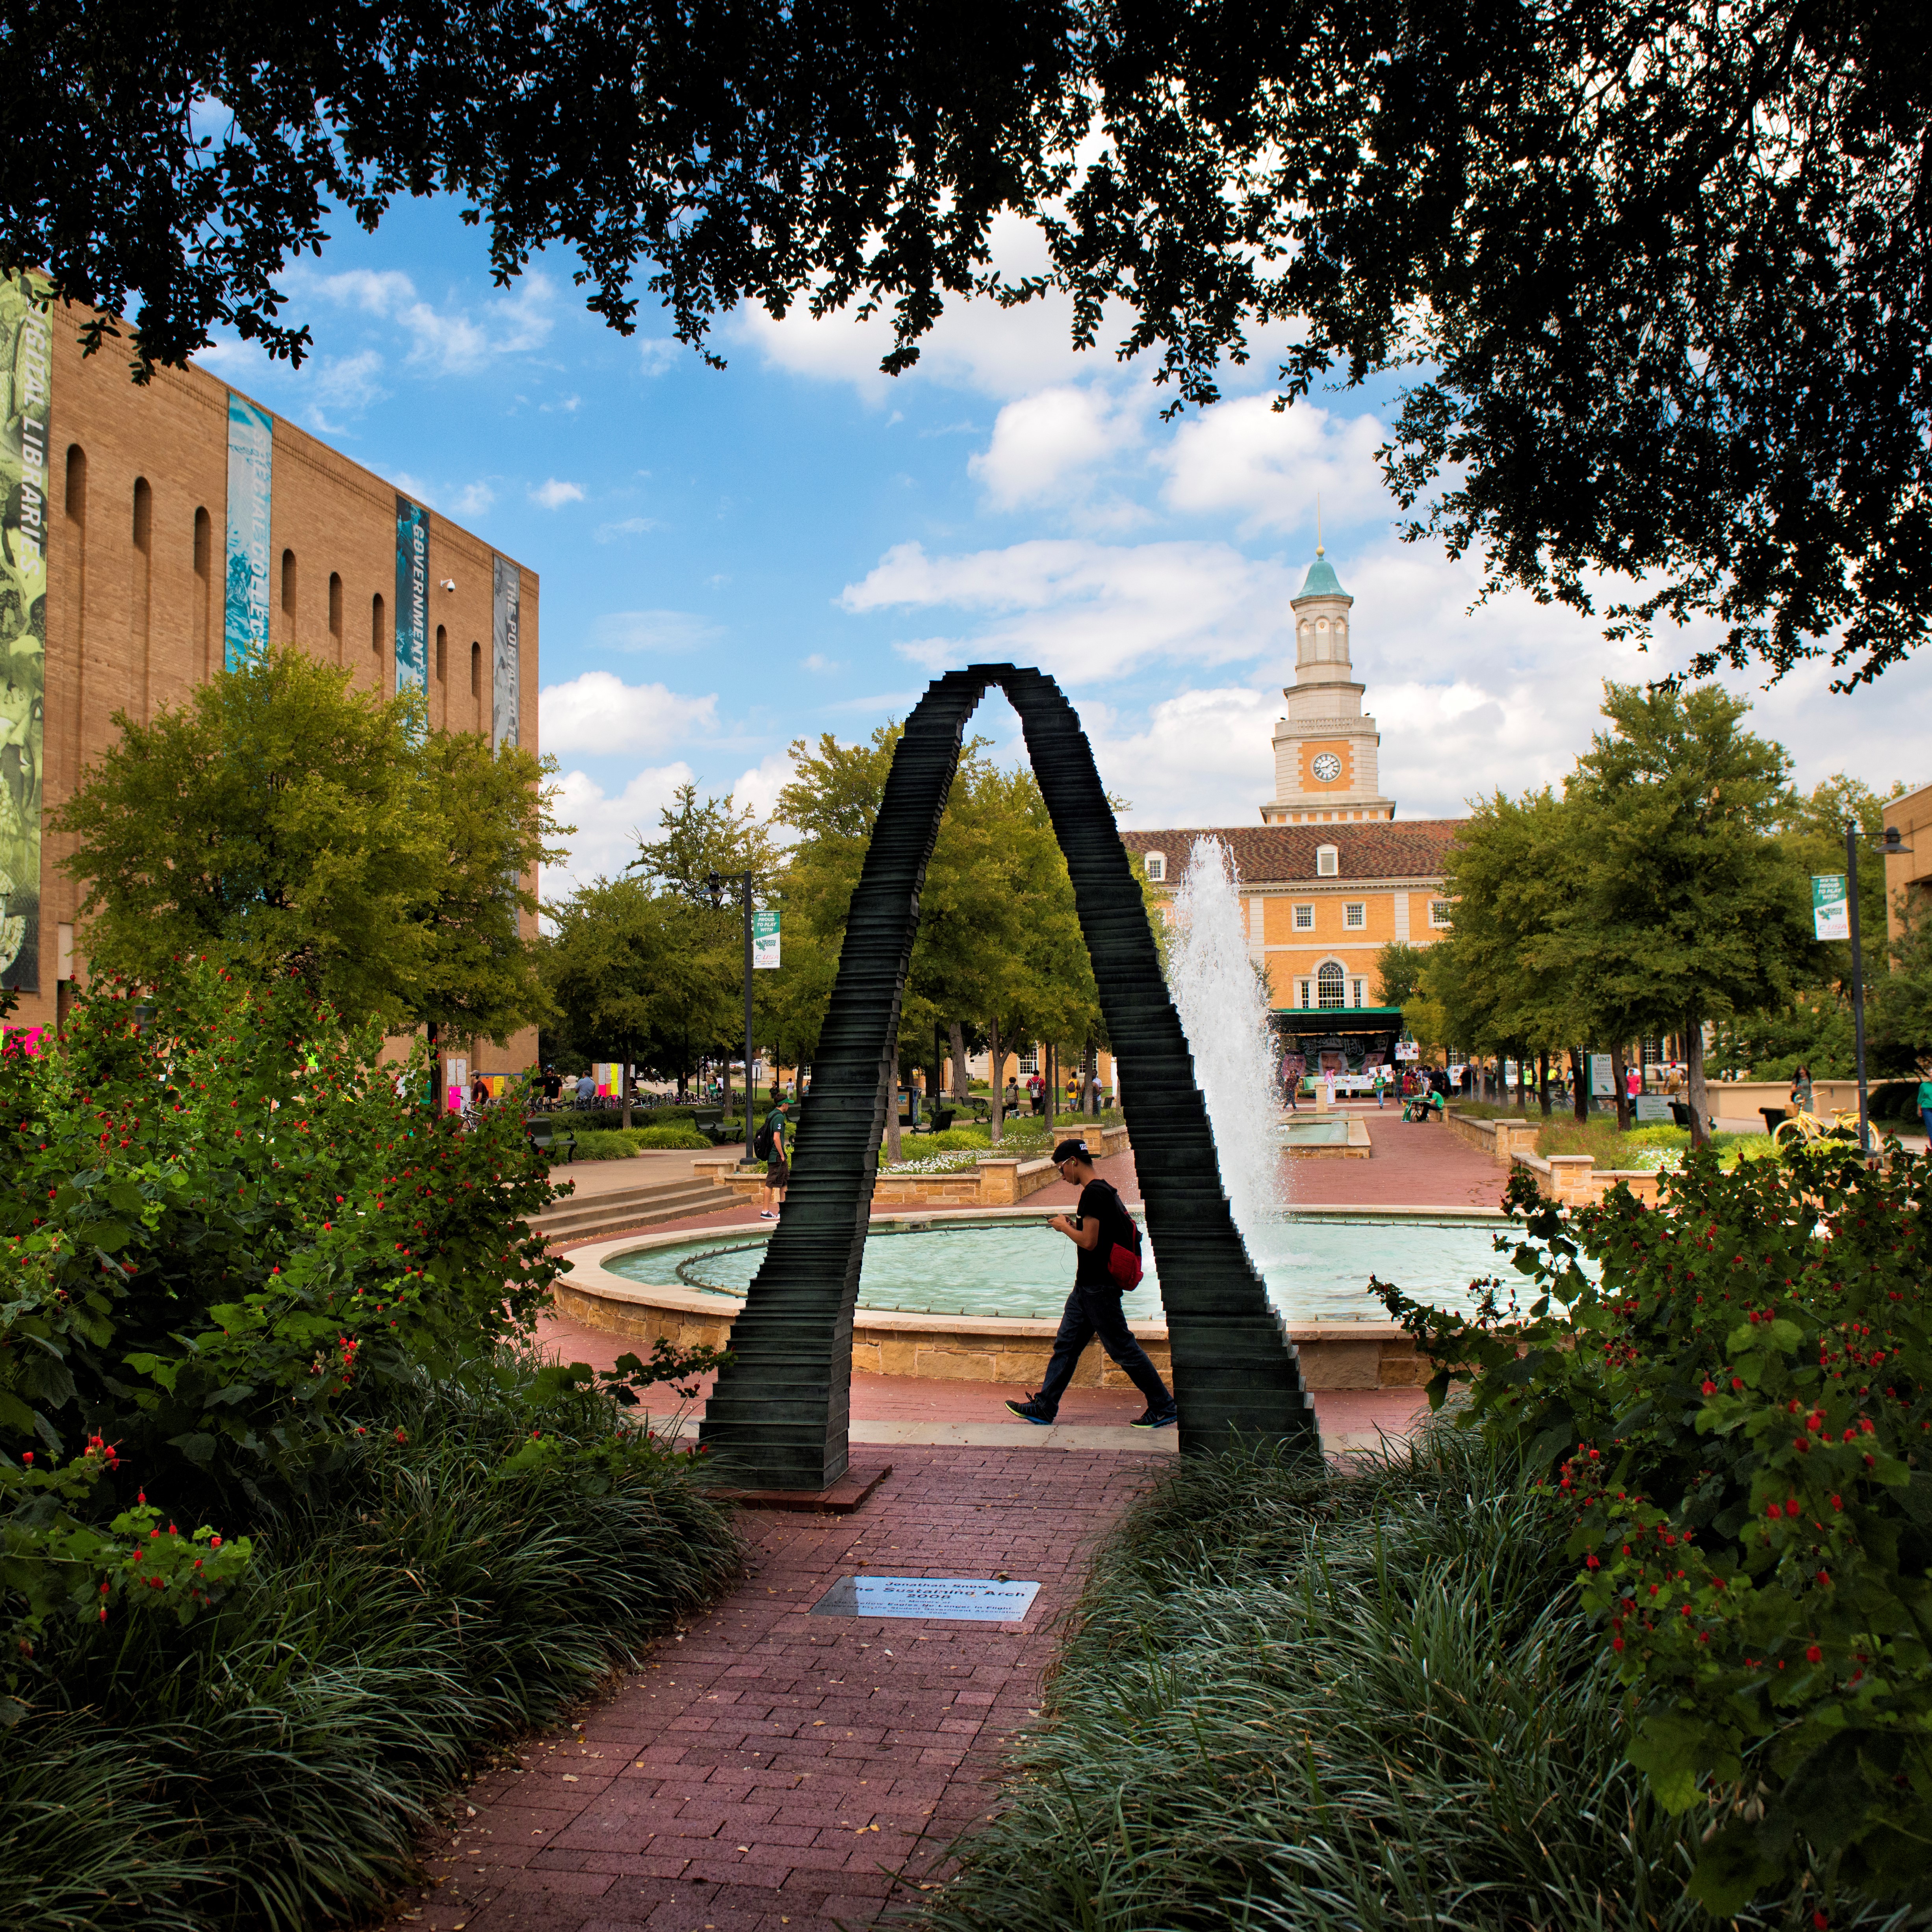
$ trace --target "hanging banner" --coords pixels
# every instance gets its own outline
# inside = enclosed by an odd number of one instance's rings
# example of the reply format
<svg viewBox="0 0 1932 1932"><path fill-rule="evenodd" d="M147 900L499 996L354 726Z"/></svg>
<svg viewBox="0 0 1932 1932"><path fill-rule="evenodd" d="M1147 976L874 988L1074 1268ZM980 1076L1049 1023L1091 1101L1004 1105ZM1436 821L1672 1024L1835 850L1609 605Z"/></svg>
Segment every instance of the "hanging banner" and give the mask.
<svg viewBox="0 0 1932 1932"><path fill-rule="evenodd" d="M520 566L500 556L494 559L494 603L492 748L518 744L520 682L519 638Z"/></svg>
<svg viewBox="0 0 1932 1932"><path fill-rule="evenodd" d="M428 636L428 512L399 494L397 498L395 690L427 692Z"/></svg>
<svg viewBox="0 0 1932 1932"><path fill-rule="evenodd" d="M44 734L46 556L52 329L45 286L21 274L0 281L0 500L4 500L0 521L0 987L39 991L42 795Z"/></svg>
<svg viewBox="0 0 1932 1932"><path fill-rule="evenodd" d="M752 915L754 969L776 969L780 966L780 913L776 910L754 912Z"/></svg>
<svg viewBox="0 0 1932 1932"><path fill-rule="evenodd" d="M1812 879L1814 931L1816 939L1844 941L1850 939L1850 907L1846 875L1814 876Z"/></svg>
<svg viewBox="0 0 1932 1932"><path fill-rule="evenodd" d="M272 419L268 412L231 391L228 400L228 476L224 605L225 665L232 671L266 650L269 642L271 595Z"/></svg>

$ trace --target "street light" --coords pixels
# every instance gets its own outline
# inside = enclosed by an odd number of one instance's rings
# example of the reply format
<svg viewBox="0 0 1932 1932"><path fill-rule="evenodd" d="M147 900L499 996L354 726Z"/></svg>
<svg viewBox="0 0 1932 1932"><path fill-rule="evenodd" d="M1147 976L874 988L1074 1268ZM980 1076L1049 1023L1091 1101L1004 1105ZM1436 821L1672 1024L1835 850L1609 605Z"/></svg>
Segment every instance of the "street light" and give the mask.
<svg viewBox="0 0 1932 1932"><path fill-rule="evenodd" d="M1870 1154L1858 864L1858 843L1863 834L1857 820L1846 823L1847 891L1850 932L1852 966L1852 987L1856 1063L1858 1105L1858 1143L1862 1155ZM1904 843L1903 834L1897 827L1886 827L1879 843L1882 856L1888 857L1910 853L1912 849Z"/></svg>
<svg viewBox="0 0 1932 1932"><path fill-rule="evenodd" d="M753 1071L753 960L752 892L755 875L749 871L740 875L723 875L715 870L708 874L706 885L713 909L722 908L726 885L736 884L740 889L743 934L746 1141L744 1159L748 1162L753 1157L754 1126L752 1098Z"/></svg>

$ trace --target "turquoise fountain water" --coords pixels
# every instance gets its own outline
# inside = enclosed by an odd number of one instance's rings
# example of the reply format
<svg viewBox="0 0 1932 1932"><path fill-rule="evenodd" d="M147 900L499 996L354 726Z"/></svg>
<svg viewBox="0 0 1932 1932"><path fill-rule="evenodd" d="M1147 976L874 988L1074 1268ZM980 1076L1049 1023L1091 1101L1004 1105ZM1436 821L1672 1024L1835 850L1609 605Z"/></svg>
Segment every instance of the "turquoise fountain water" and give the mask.
<svg viewBox="0 0 1932 1932"><path fill-rule="evenodd" d="M1414 1217L1396 1220L1312 1215L1292 1218L1279 1226L1280 1281L1269 1273L1269 1287L1297 1322L1387 1320L1384 1310L1364 1288L1370 1275L1399 1284L1412 1295L1444 1307L1468 1308L1472 1280L1498 1276L1520 1281L1492 1244L1502 1224ZM871 1310L1032 1319L1056 1319L1066 1299L1072 1272L1070 1244L1040 1221L875 1223L866 1241L858 1305ZM611 1272L636 1281L742 1296L761 1258L764 1236L733 1232L616 1257L603 1265ZM1146 1278L1123 1302L1130 1320L1160 1320L1161 1312L1157 1268L1149 1247Z"/></svg>

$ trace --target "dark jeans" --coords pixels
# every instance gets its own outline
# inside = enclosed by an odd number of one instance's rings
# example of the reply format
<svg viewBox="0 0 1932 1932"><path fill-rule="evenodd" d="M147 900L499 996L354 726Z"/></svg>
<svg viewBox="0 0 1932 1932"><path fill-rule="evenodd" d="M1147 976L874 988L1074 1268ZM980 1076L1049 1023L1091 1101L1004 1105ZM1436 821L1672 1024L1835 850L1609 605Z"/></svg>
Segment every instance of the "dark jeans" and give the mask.
<svg viewBox="0 0 1932 1932"><path fill-rule="evenodd" d="M1068 1297L1043 1384L1034 1400L1051 1415L1056 1413L1061 1396L1071 1381L1079 1358L1088 1343L1097 1336L1109 1355L1127 1374L1153 1409L1166 1409L1174 1400L1144 1350L1132 1336L1122 1310L1120 1292L1118 1289L1076 1287Z"/></svg>

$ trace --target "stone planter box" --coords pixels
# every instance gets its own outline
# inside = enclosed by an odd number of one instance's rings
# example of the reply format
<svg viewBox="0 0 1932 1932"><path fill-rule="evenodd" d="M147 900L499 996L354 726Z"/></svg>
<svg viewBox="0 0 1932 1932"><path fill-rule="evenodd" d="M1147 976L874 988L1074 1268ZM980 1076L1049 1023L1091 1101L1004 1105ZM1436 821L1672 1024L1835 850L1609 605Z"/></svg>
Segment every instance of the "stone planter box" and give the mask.
<svg viewBox="0 0 1932 1932"><path fill-rule="evenodd" d="M852 1366L856 1371L902 1376L994 1382L1024 1387L1038 1386L1052 1352L1058 1321L876 1312L859 1309L854 1316ZM572 1251L552 1297L557 1311L585 1326L648 1348L662 1336L680 1347L726 1347L740 1304L732 1298L683 1286L641 1284L611 1273L602 1264L611 1256L683 1244L692 1238L688 1231L600 1242ZM1428 1380L1429 1365L1415 1354L1412 1339L1391 1323L1364 1321L1290 1325L1288 1332L1299 1354L1304 1378L1312 1390L1350 1390L1419 1387ZM1074 1386L1130 1387L1126 1377L1096 1346L1084 1355ZM1151 1321L1130 1325L1165 1378L1172 1376L1172 1354L1166 1323Z"/></svg>
<svg viewBox="0 0 1932 1932"><path fill-rule="evenodd" d="M1049 1159L1026 1159L994 1153L979 1158L974 1167L938 1173L879 1176L874 1185L874 1204L938 1203L963 1208L1012 1206L1056 1181L1058 1175ZM718 1155L694 1160L692 1171L742 1198L757 1200L764 1186L764 1167L742 1167L737 1155ZM1104 1158L1130 1151L1128 1130L1124 1125L1096 1129L1086 1134L1090 1146L1097 1138L1096 1158ZM1069 1122L1066 1138L1080 1131L1077 1122ZM908 1137L908 1144L916 1150L918 1143Z"/></svg>
<svg viewBox="0 0 1932 1932"><path fill-rule="evenodd" d="M1619 1183L1627 1185L1634 1197L1646 1206L1656 1205L1659 1177L1654 1170L1595 1170L1593 1155L1552 1155L1546 1159L1528 1152L1514 1153L1512 1161L1533 1173L1540 1193L1565 1204L1581 1205L1598 1202Z"/></svg>
<svg viewBox="0 0 1932 1932"><path fill-rule="evenodd" d="M1446 1110L1443 1122L1456 1137L1486 1152L1496 1165L1508 1167L1516 1152L1533 1153L1536 1137L1543 1123L1539 1115L1528 1119L1486 1119L1464 1116L1451 1107Z"/></svg>

